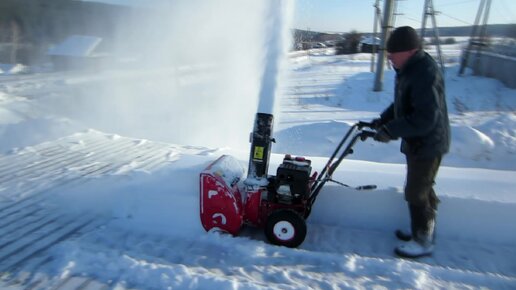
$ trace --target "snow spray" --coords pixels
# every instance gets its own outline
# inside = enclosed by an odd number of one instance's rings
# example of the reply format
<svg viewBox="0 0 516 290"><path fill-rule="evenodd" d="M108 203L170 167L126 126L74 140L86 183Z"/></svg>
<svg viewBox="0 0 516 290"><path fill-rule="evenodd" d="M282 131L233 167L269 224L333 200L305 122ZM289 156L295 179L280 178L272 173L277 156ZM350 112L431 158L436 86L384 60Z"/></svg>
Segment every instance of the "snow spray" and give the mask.
<svg viewBox="0 0 516 290"><path fill-rule="evenodd" d="M273 127L273 115L275 104L282 63L288 49L288 25L286 25L290 3L287 1L271 1L268 8L269 20L266 25L267 45L265 52L265 64L260 88L258 110L255 119L253 131L251 134L251 146L249 162L248 175L245 183L248 185L259 185L264 186L267 182L267 177L268 165L270 157L271 146L274 141L272 137Z"/></svg>
<svg viewBox="0 0 516 290"><path fill-rule="evenodd" d="M264 113L273 114L275 106L278 84L281 77L281 68L283 67L286 54L290 45L289 22L290 18L289 13L291 10L291 1L273 1L268 2L269 7L268 12L265 35L266 35L265 64L260 89L259 98L258 113Z"/></svg>
<svg viewBox="0 0 516 290"><path fill-rule="evenodd" d="M95 86L80 85L77 90L68 94L66 98L46 99L49 109L78 121L91 128L121 135L179 144L218 148L225 147L247 150L249 145L247 138L257 109L259 94L273 98L276 87L276 76L278 68L274 63L279 57L278 47L270 51L267 46L280 42L277 30L288 31L288 27L273 27L286 24L275 20L284 12L285 1L269 0L222 0L218 1L202 0L176 0L172 1L147 1L144 7L131 7L130 14L120 18L115 24L112 58L107 70L97 72L93 79ZM272 112L273 100L264 97L261 106L266 107L263 111ZM276 12L271 7L278 9L281 4L283 12Z"/></svg>

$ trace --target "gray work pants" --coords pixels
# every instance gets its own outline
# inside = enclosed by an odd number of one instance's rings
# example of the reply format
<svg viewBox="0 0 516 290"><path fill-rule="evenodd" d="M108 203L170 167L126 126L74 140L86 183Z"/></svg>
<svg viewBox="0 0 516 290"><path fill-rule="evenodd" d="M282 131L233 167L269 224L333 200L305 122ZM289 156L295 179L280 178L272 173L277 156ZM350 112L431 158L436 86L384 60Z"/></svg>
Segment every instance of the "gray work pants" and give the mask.
<svg viewBox="0 0 516 290"><path fill-rule="evenodd" d="M434 236L435 219L439 200L433 188L435 180L442 158L441 156L430 158L421 159L410 155L406 155L407 165L407 174L405 188L405 198L408 203L410 214L412 235L415 240L422 243L429 243L433 242Z"/></svg>

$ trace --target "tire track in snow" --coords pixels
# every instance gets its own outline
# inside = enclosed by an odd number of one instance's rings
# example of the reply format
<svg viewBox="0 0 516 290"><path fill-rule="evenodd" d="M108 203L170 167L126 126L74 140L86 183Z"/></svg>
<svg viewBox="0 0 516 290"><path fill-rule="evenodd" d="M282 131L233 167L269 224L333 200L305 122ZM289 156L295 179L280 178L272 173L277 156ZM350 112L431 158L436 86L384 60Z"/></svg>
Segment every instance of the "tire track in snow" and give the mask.
<svg viewBox="0 0 516 290"><path fill-rule="evenodd" d="M23 171L17 171L16 179L4 177L0 186L11 185L16 182L24 182L13 194L32 193L28 196L11 202L3 202L4 206L0 209L0 235L10 237L0 241L0 283L15 289L34 289L38 288L53 289L98 289L109 288L109 285L96 281L90 277L78 277L74 276L61 280L45 275L45 266L52 262L52 257L45 253L48 249L72 236L85 232L86 228L101 225L106 221L99 217L62 216L54 212L51 204L46 203L48 196L55 192L63 192L68 188L76 187L88 182L88 178L110 174L123 174L127 171L136 170L154 170L171 161L175 160L175 156L183 151L199 151L203 148L182 148L163 143L156 143L126 138L114 141L101 134L100 138L94 137L80 145L81 149L73 151L73 140L59 140L72 146L55 145L51 142L37 148L31 148L34 152L0 157L0 164L8 165L9 169L3 168L3 173L18 166L23 167ZM78 174L65 174L68 172L58 169L75 167ZM50 181L43 190L39 184L41 180ZM43 173L36 177L35 171ZM124 286L116 282L116 287Z"/></svg>
<svg viewBox="0 0 516 290"><path fill-rule="evenodd" d="M82 138L79 144L77 144L77 140L67 137L62 138L50 143L48 142L42 143L38 145L27 147L15 153L7 155L0 156L0 177L14 168L25 168L24 162L33 160L35 156L41 156L49 158L62 154L64 149L66 150L80 146L85 147L92 147L91 144L86 145L85 142L102 142L103 140L93 135L97 134L79 134Z"/></svg>
<svg viewBox="0 0 516 290"><path fill-rule="evenodd" d="M37 231L49 225L54 223L64 216L61 214L52 216L52 215L45 216L45 215L38 217L41 218L40 222L31 227L26 227L23 225L15 229L16 232L8 232L2 233L10 238L9 240L0 244L0 251L6 247L17 242L18 240L23 238L28 235L32 234Z"/></svg>
<svg viewBox="0 0 516 290"><path fill-rule="evenodd" d="M41 239L49 239L53 235L59 235L62 231L66 231L69 226L75 224L75 218L71 218L57 222L57 218L46 222L38 228L37 227L32 229L26 233L29 236L24 236L20 234L21 236L6 243L4 243L0 249L0 271L7 271L19 262L13 262L18 256L26 257L28 251L31 256L31 248L33 247L42 241ZM87 224L86 222L85 224L72 231L73 233ZM88 223L90 223L94 220L90 219ZM60 239L59 237L56 241ZM24 260L25 258L20 259Z"/></svg>
<svg viewBox="0 0 516 290"><path fill-rule="evenodd" d="M43 281L42 275L40 269L46 266L55 259L49 256L38 256L31 260L31 263L27 265L22 269L16 270L11 272L4 277L5 283L9 286L14 286L18 285L22 287L27 287L28 290L30 285L37 283L42 283Z"/></svg>
<svg viewBox="0 0 516 290"><path fill-rule="evenodd" d="M39 193L28 197L15 203L14 206L7 206L3 208L0 213L6 212L0 216L0 219L5 219L5 218L15 214L21 212L26 216L31 214L38 210L37 205L46 199L44 198L51 192L57 190L55 189L63 190L68 187L75 186L82 184L88 180L82 179L94 173L98 175L106 174L121 166L114 166L111 164L107 164L99 168L95 168L75 178L66 180L62 182L57 186L52 187ZM159 158L149 158L146 154L141 156L137 156L134 160L138 160L143 158L142 164L146 164ZM35 207L37 208L33 212L25 213L29 209ZM6 223L10 223L10 221L6 221ZM151 153L150 151L146 153Z"/></svg>
<svg viewBox="0 0 516 290"><path fill-rule="evenodd" d="M77 151L73 151L62 154L57 158L48 158L34 162L32 164L25 167L21 170L16 172L11 175L7 175L0 179L0 183L8 180L11 184L31 177L30 174L34 174L36 175L41 171L45 172L48 174L52 174L51 170L62 168L65 168L76 163L80 163L81 159L87 158L91 155L102 154L112 152L112 149L118 147L108 143L99 143L98 147L93 145L88 153ZM130 141L126 141L125 144L120 144L121 148L119 149L124 149L133 145Z"/></svg>
<svg viewBox="0 0 516 290"><path fill-rule="evenodd" d="M74 163L66 162L67 169L74 168L78 168L77 173L92 166L102 166L102 162L110 162L108 164L114 164L110 168L120 167L130 162L141 162L145 165L147 164L139 159L154 156L157 150L161 151L164 148L157 148L144 145L141 149L139 144L134 140L125 138L124 143L120 144L113 144L109 142L110 146L103 146L92 154L90 148L86 152L86 156L73 158ZM46 188L41 188L40 184L36 182L28 183L28 182L17 188L20 191L24 191L29 197L14 203L11 203L0 210L0 213L5 213L0 218L5 217L6 209L17 205L35 196L29 193L45 190ZM55 183L62 185L67 183L67 176L51 170L61 167L63 163L55 162L56 166L51 168L47 168L48 174L40 176L36 181L43 179L48 181L48 177L56 176L52 183L47 185L47 188L55 188ZM25 180L30 178L29 174L17 176L19 180ZM117 159L122 157L127 158L120 164L112 163ZM87 177L96 171L94 170L83 174L82 172L79 177ZM104 174L107 172L103 171L96 174ZM5 185L0 183L0 187ZM156 157L158 160L160 157Z"/></svg>

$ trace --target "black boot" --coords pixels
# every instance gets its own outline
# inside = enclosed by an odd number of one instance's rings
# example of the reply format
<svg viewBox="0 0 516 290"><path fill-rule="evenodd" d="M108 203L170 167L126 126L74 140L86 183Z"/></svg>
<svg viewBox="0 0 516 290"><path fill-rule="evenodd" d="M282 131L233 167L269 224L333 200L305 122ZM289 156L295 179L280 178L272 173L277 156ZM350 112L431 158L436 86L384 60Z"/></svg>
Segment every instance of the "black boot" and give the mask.
<svg viewBox="0 0 516 290"><path fill-rule="evenodd" d="M410 234L409 232L399 229L395 231L395 236L401 241L409 242L412 238L411 232Z"/></svg>
<svg viewBox="0 0 516 290"><path fill-rule="evenodd" d="M409 205L411 220L412 240L402 245L398 246L395 250L396 254L403 257L414 258L431 255L433 250L435 226L435 210L429 206L419 206Z"/></svg>
<svg viewBox="0 0 516 290"><path fill-rule="evenodd" d="M436 211L432 207L428 206L419 206L409 205L410 214L411 218L411 225L412 235L415 240L422 243L433 242L434 233L435 225L435 221Z"/></svg>

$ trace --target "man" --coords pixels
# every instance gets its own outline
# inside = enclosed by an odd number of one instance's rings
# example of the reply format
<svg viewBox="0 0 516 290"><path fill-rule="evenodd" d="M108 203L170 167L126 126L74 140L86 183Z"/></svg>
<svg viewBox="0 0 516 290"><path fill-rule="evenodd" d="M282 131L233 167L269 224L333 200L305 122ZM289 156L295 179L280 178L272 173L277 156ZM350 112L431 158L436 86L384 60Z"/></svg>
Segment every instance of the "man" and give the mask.
<svg viewBox="0 0 516 290"><path fill-rule="evenodd" d="M411 234L400 231L395 232L398 238L405 241L395 249L396 254L400 256L414 258L430 255L433 251L434 239L435 219L439 200L433 189L434 180L441 162L442 156L448 152L450 144L450 129L445 96L444 82L440 69L430 55L422 50L419 36L413 28L406 26L394 29L386 45L389 59L396 72L394 102L382 113L380 118L373 120L377 132L374 139L380 142L388 142L394 139L401 138L401 152L406 155L407 171L405 190L405 198L408 204L411 222Z"/></svg>

